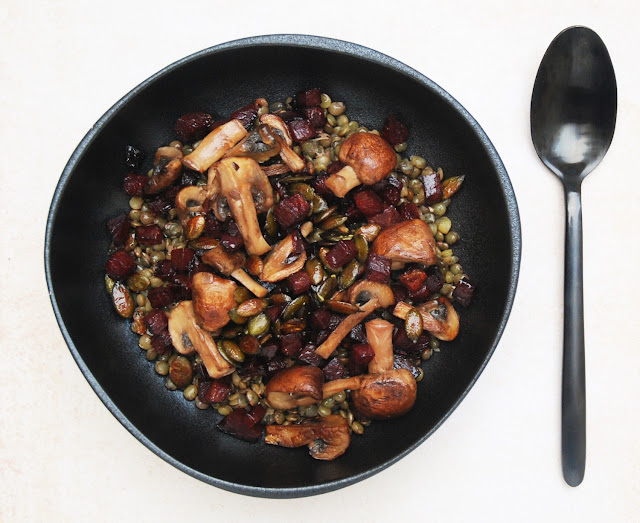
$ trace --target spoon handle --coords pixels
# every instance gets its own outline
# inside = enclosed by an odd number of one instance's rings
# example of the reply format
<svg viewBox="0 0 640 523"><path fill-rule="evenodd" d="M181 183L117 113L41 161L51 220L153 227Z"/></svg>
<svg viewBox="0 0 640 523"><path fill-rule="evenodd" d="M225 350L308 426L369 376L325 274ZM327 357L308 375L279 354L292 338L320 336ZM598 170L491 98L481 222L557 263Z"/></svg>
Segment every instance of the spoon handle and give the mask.
<svg viewBox="0 0 640 523"><path fill-rule="evenodd" d="M567 209L566 220L565 251L564 329L563 369L562 380L562 453L563 475L568 484L575 487L581 483L584 475L586 443L585 372L583 295L582 220L580 186L564 188Z"/></svg>

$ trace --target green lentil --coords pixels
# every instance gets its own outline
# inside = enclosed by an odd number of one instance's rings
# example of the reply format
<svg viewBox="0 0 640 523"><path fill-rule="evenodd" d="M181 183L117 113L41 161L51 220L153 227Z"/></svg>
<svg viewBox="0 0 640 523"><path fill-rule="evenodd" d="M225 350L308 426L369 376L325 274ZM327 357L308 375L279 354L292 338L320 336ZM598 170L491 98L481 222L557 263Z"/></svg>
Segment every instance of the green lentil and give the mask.
<svg viewBox="0 0 640 523"><path fill-rule="evenodd" d="M144 203L142 198L141 197L133 196L129 201L129 205L131 209L136 210L140 210L143 204Z"/></svg>
<svg viewBox="0 0 640 523"><path fill-rule="evenodd" d="M188 400L188 401L192 401L196 399L198 392L198 390L196 386L192 384L188 386L184 389L183 394L184 398Z"/></svg>
<svg viewBox="0 0 640 523"><path fill-rule="evenodd" d="M449 245L453 245L454 244L458 241L459 237L458 233L453 231L451 231L446 234L445 239L445 240Z"/></svg>
<svg viewBox="0 0 640 523"><path fill-rule="evenodd" d="M318 407L318 415L323 416L321 417L326 417L330 415L331 415L331 408L326 407L323 405Z"/></svg>
<svg viewBox="0 0 640 523"><path fill-rule="evenodd" d="M138 344L140 348L146 351L147 351L152 348L151 347L151 338L149 335L143 334L139 339Z"/></svg>
<svg viewBox="0 0 640 523"><path fill-rule="evenodd" d="M447 209L446 205L445 205L441 202L436 204L433 207L433 213L437 216L439 217L445 214Z"/></svg>
<svg viewBox="0 0 640 523"><path fill-rule="evenodd" d="M346 108L345 104L342 102L333 102L329 105L328 109L329 113L334 116L338 116L343 114L345 112Z"/></svg>
<svg viewBox="0 0 640 523"><path fill-rule="evenodd" d="M233 412L233 408L228 405L222 405L217 408L217 411L220 415L225 416L229 415Z"/></svg>
<svg viewBox="0 0 640 523"><path fill-rule="evenodd" d="M435 221L438 228L438 231L444 235L446 235L450 230L452 225L451 221L448 217L444 216L442 216L442 217Z"/></svg>

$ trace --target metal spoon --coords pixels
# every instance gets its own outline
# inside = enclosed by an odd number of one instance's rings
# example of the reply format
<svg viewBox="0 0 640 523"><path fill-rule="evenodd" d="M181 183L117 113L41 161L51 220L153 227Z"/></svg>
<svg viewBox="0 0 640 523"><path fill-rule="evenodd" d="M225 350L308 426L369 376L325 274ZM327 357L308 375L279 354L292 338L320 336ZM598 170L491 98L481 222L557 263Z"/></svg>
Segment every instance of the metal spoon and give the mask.
<svg viewBox="0 0 640 523"><path fill-rule="evenodd" d="M580 485L584 476L586 439L583 295L581 199L580 193L582 180L598 165L606 153L613 138L617 107L617 90L614 70L607 50L603 42L595 32L585 27L571 27L564 30L553 40L542 59L534 85L531 106L531 135L537 154L547 167L560 178L564 186L566 206L563 373L562 382L562 462L565 481L572 486Z"/></svg>

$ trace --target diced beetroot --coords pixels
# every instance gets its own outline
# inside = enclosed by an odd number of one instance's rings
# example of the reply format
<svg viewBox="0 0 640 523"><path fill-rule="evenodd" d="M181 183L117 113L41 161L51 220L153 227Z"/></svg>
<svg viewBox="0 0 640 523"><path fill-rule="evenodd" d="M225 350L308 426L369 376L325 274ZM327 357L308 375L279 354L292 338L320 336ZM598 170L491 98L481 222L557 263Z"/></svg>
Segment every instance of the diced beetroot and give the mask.
<svg viewBox="0 0 640 523"><path fill-rule="evenodd" d="M332 312L330 316L328 330L332 331L337 328L340 323L342 322L343 318L340 314Z"/></svg>
<svg viewBox="0 0 640 523"><path fill-rule="evenodd" d="M429 299L432 293L429 288L428 282L429 280L428 277L418 290L414 291L408 291L408 295L412 300L417 301L425 301Z"/></svg>
<svg viewBox="0 0 640 523"><path fill-rule="evenodd" d="M423 270L413 267L406 271L399 279L400 283L411 292L415 292L419 290L426 281L427 279L427 274Z"/></svg>
<svg viewBox="0 0 640 523"><path fill-rule="evenodd" d="M368 219L369 223L373 223L379 225L383 228L402 222L402 218L394 206L388 206L384 211Z"/></svg>
<svg viewBox="0 0 640 523"><path fill-rule="evenodd" d="M220 403L226 400L231 393L232 387L227 379L221 378L223 379L215 379L212 381L205 381L199 384L203 387L199 387L198 397L202 403Z"/></svg>
<svg viewBox="0 0 640 523"><path fill-rule="evenodd" d="M174 277L176 273L172 265L171 261L167 260L162 260L157 263L154 273L155 276L164 280L168 280Z"/></svg>
<svg viewBox="0 0 640 523"><path fill-rule="evenodd" d="M195 374L199 377L201 381L211 381L211 379L206 368L206 367L203 362L197 362L195 363L194 364L194 370Z"/></svg>
<svg viewBox="0 0 640 523"><path fill-rule="evenodd" d="M321 172L311 183L312 187L313 187L317 194L325 197L330 196L334 196L334 193L326 185L326 181L330 175L328 172Z"/></svg>
<svg viewBox="0 0 640 523"><path fill-rule="evenodd" d="M261 405L256 405L249 410L248 415L253 422L255 424L259 423L263 418L267 412L265 408Z"/></svg>
<svg viewBox="0 0 640 523"><path fill-rule="evenodd" d="M301 120L295 120L291 121L287 124L293 140L295 142L302 142L310 139L315 138L316 134L315 128L311 121L307 119L303 119Z"/></svg>
<svg viewBox="0 0 640 523"><path fill-rule="evenodd" d="M395 301L398 302L402 301L406 301L407 296L407 292L405 288L402 286L395 284L390 287L391 288L393 292Z"/></svg>
<svg viewBox="0 0 640 523"><path fill-rule="evenodd" d="M161 216L167 213L170 209L174 207L177 194L181 188L175 185L170 187L162 193L147 202L149 209L157 216Z"/></svg>
<svg viewBox="0 0 640 523"><path fill-rule="evenodd" d="M418 211L417 205L411 202L406 202L399 205L398 209L403 220L408 221L416 219L420 219L419 209Z"/></svg>
<svg viewBox="0 0 640 523"><path fill-rule="evenodd" d="M365 269L365 279L381 283L386 283L389 281L391 273L391 260L384 256L373 253L370 253L366 260Z"/></svg>
<svg viewBox="0 0 640 523"><path fill-rule="evenodd" d="M305 241L301 234L299 230L295 230L292 234L292 250L290 256L291 257L295 256L296 257L304 252L306 248Z"/></svg>
<svg viewBox="0 0 640 523"><path fill-rule="evenodd" d="M288 188L286 184L280 181L276 181L274 185L274 187L276 191L280 197L281 201L289 197L289 195Z"/></svg>
<svg viewBox="0 0 640 523"><path fill-rule="evenodd" d="M443 190L439 174L435 171L430 173L421 175L425 193L425 205L432 205L441 201L443 197Z"/></svg>
<svg viewBox="0 0 640 523"><path fill-rule="evenodd" d="M136 264L132 256L126 252L121 250L113 253L107 261L105 269L108 276L114 279L123 279L134 271Z"/></svg>
<svg viewBox="0 0 640 523"><path fill-rule="evenodd" d="M325 258L328 265L333 269L337 269L343 266L350 261L356 258L358 251L353 240L341 240L333 246L327 253Z"/></svg>
<svg viewBox="0 0 640 523"><path fill-rule="evenodd" d="M288 110L284 110L276 113L278 117L279 117L285 122L290 122L296 120L302 120L304 117L302 113L297 111Z"/></svg>
<svg viewBox="0 0 640 523"><path fill-rule="evenodd" d="M344 365L340 361L338 358L332 358L323 369L323 373L326 381L332 381L338 379L349 377L349 373Z"/></svg>
<svg viewBox="0 0 640 523"><path fill-rule="evenodd" d="M357 207L365 217L371 217L384 211L385 207L384 203L376 193L369 189L363 189L352 196Z"/></svg>
<svg viewBox="0 0 640 523"><path fill-rule="evenodd" d="M364 324L360 323L354 327L351 331L349 335L350 339L360 343L367 343L366 330Z"/></svg>
<svg viewBox="0 0 640 523"><path fill-rule="evenodd" d="M296 102L299 107L310 107L319 106L321 103L321 92L319 88L313 88L308 90L297 93L295 97Z"/></svg>
<svg viewBox="0 0 640 523"><path fill-rule="evenodd" d="M302 332L295 332L297 333L292 333L281 336L281 345L280 349L283 354L290 357L294 357L298 353L302 347Z"/></svg>
<svg viewBox="0 0 640 523"><path fill-rule="evenodd" d="M396 205L400 199L401 192L403 187L402 183L399 179L394 176L390 176L384 180L387 182L383 189L379 191L379 194L387 205Z"/></svg>
<svg viewBox="0 0 640 523"><path fill-rule="evenodd" d="M367 366L373 359L375 354L373 348L367 343L360 343L352 346L351 351L351 358L354 364L359 368L363 368Z"/></svg>
<svg viewBox="0 0 640 523"><path fill-rule="evenodd" d="M271 377L287 367L287 362L285 358L279 355L277 355L268 361L266 365L265 371L265 375L270 378Z"/></svg>
<svg viewBox="0 0 640 523"><path fill-rule="evenodd" d="M186 274L176 274L172 279L171 284L171 288L174 300L178 301L183 300L187 300L191 299L192 295L192 287L191 278Z"/></svg>
<svg viewBox="0 0 640 523"><path fill-rule="evenodd" d="M122 214L107 221L107 227L108 231L111 236L113 245L118 247L123 246L129 237L130 227L127 214Z"/></svg>
<svg viewBox="0 0 640 523"><path fill-rule="evenodd" d="M414 364L407 358L403 356L398 354L394 354L394 360L393 369L404 369L408 370L412 374L414 378L418 378L420 371L418 367Z"/></svg>
<svg viewBox="0 0 640 523"><path fill-rule="evenodd" d="M188 248L174 248L171 252L171 266L178 271L185 271L189 270L191 264L194 260L195 256L195 252L193 249L186 247Z"/></svg>
<svg viewBox="0 0 640 523"><path fill-rule="evenodd" d="M453 292L452 296L455 301L466 307L470 305L475 290L475 286L466 278L462 278L456 286Z"/></svg>
<svg viewBox="0 0 640 523"><path fill-rule="evenodd" d="M338 172L343 168L346 166L341 162L337 160L328 165L327 172L329 175L334 174Z"/></svg>
<svg viewBox="0 0 640 523"><path fill-rule="evenodd" d="M125 153L125 165L133 169L138 169L141 165L144 160L144 154L141 150L134 146L130 144L126 146Z"/></svg>
<svg viewBox="0 0 640 523"><path fill-rule="evenodd" d="M137 241L140 245L149 246L157 245L161 243L164 239L162 231L157 224L152 224L154 225L140 226L135 229L135 236Z"/></svg>
<svg viewBox="0 0 640 523"><path fill-rule="evenodd" d="M174 296L171 287L158 287L149 289L147 296L150 303L153 308L161 308L166 306L170 304L174 301Z"/></svg>
<svg viewBox="0 0 640 523"><path fill-rule="evenodd" d="M329 310L325 308L320 308L313 312L310 316L310 324L314 329L319 330L324 330L329 328L331 318L331 314Z"/></svg>
<svg viewBox="0 0 640 523"><path fill-rule="evenodd" d="M314 351L318 347L311 343L309 343L303 347L303 349L297 354L297 359L303 362L316 367L320 366L325 360Z"/></svg>
<svg viewBox="0 0 640 523"><path fill-rule="evenodd" d="M440 291L444 283L444 277L436 265L432 265L426 271L428 276L426 284L430 293L435 293Z"/></svg>
<svg viewBox="0 0 640 523"><path fill-rule="evenodd" d="M259 376L264 376L266 373L265 367L265 363L261 361L257 358L253 358L248 361L246 359L242 366L237 368L238 375L242 378L251 378Z"/></svg>
<svg viewBox="0 0 640 523"><path fill-rule="evenodd" d="M149 178L144 175L138 175L134 173L130 173L125 176L123 184L125 193L129 196L136 196L140 197L144 195L144 189L147 182Z"/></svg>
<svg viewBox="0 0 640 523"><path fill-rule="evenodd" d="M239 227L237 223L234 219L227 219L223 224L223 232L228 234L232 236L241 236L241 233Z"/></svg>
<svg viewBox="0 0 640 523"><path fill-rule="evenodd" d="M276 321L285 308L285 305L273 305L265 310L264 313L270 320L272 322Z"/></svg>
<svg viewBox="0 0 640 523"><path fill-rule="evenodd" d="M407 127L394 116L392 114L386 118L380 135L392 145L396 145L405 142L408 138L409 133Z"/></svg>
<svg viewBox="0 0 640 523"><path fill-rule="evenodd" d="M414 341L409 338L404 327L404 324L401 324L395 331L393 338L393 345L394 351L399 351L405 353L413 350Z"/></svg>
<svg viewBox="0 0 640 523"><path fill-rule="evenodd" d="M296 224L304 220L307 216L310 210L310 203L300 194L295 194L280 201L274 208L273 214L277 221L283 229L287 229Z"/></svg>
<svg viewBox="0 0 640 523"><path fill-rule="evenodd" d="M319 107L311 107L309 108L303 108L302 112L305 118L309 120L315 128L320 128L324 126L326 122L326 118L325 113L323 109Z"/></svg>
<svg viewBox="0 0 640 523"><path fill-rule="evenodd" d="M276 343L270 342L260 347L260 356L267 360L274 358L278 351L279 347Z"/></svg>
<svg viewBox="0 0 640 523"><path fill-rule="evenodd" d="M365 217L362 213L354 203L344 208L343 214L347 217L349 221L360 221Z"/></svg>
<svg viewBox="0 0 640 523"><path fill-rule="evenodd" d="M174 131L180 140L185 143L192 143L203 138L209 131L213 120L211 115L203 112L193 112L182 115L176 122L174 127Z"/></svg>
<svg viewBox="0 0 640 523"><path fill-rule="evenodd" d="M245 106L235 111L230 115L231 119L235 119L240 120L245 129L249 130L257 116L257 110L254 103L250 103Z"/></svg>
<svg viewBox="0 0 640 523"><path fill-rule="evenodd" d="M194 256L193 260L189 266L188 272L191 277L195 274L199 272L213 272L212 267L201 261L201 260L198 256Z"/></svg>
<svg viewBox="0 0 640 523"><path fill-rule="evenodd" d="M164 311L158 309L154 309L145 315L143 320L145 325L151 334L154 335L158 334L164 330L168 328L168 318Z"/></svg>
<svg viewBox="0 0 640 523"><path fill-rule="evenodd" d="M311 288L312 281L306 270L303 269L287 277L287 283L293 295L297 296L307 291Z"/></svg>
<svg viewBox="0 0 640 523"><path fill-rule="evenodd" d="M244 241L243 237L239 235L237 236L226 233L222 233L220 237L220 242L223 247L230 253L235 253L244 245Z"/></svg>
<svg viewBox="0 0 640 523"><path fill-rule="evenodd" d="M324 330L317 331L312 339L313 343L317 346L321 345L325 341L327 340L329 336L332 331L328 329Z"/></svg>
<svg viewBox="0 0 640 523"><path fill-rule="evenodd" d="M262 434L263 428L261 424L256 423L255 419L248 414L244 409L237 409L222 419L217 426L219 430L236 438L251 442L257 441Z"/></svg>
<svg viewBox="0 0 640 523"><path fill-rule="evenodd" d="M205 216L205 225L203 231L203 235L218 239L219 239L223 231L223 223L218 220L217 219L212 211L209 211Z"/></svg>
<svg viewBox="0 0 640 523"><path fill-rule="evenodd" d="M168 330L165 329L159 333L152 336L151 340L151 344L152 348L156 350L160 354L164 354L168 353L171 349L172 343L171 336Z"/></svg>

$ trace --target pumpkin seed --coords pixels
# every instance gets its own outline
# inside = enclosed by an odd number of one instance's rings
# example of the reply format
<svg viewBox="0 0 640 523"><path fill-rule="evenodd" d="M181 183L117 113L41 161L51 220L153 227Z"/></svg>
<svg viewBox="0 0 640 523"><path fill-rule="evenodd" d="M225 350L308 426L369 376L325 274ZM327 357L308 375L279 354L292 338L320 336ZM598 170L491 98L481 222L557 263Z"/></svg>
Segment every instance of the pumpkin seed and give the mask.
<svg viewBox="0 0 640 523"><path fill-rule="evenodd" d="M368 256L369 251L369 247L367 241L362 234L356 234L353 239L358 252L357 256L357 260L361 263L365 263Z"/></svg>
<svg viewBox="0 0 640 523"><path fill-rule="evenodd" d="M327 219L328 218L336 211L338 207L336 206L332 206L330 207L329 207L325 210L317 215L312 217L312 221L315 223L319 223Z"/></svg>
<svg viewBox="0 0 640 523"><path fill-rule="evenodd" d="M360 273L362 267L357 260L352 260L345 265L339 278L339 287L342 289L346 289L353 284Z"/></svg>
<svg viewBox="0 0 640 523"><path fill-rule="evenodd" d="M282 334L288 334L297 332L301 332L305 330L307 326L307 322L303 319L297 318L293 318L283 323L281 329Z"/></svg>
<svg viewBox="0 0 640 523"><path fill-rule="evenodd" d="M307 201L312 202L315 195L314 189L309 185L305 183L294 183L289 189L292 194L301 194Z"/></svg>
<svg viewBox="0 0 640 523"><path fill-rule="evenodd" d="M337 289L338 285L338 281L335 275L331 275L331 276L325 279L318 289L316 293L319 301L323 302L331 296Z"/></svg>
<svg viewBox="0 0 640 523"><path fill-rule="evenodd" d="M260 313L250 319L247 326L249 334L256 337L266 333L269 329L271 323L268 317L264 313Z"/></svg>
<svg viewBox="0 0 640 523"><path fill-rule="evenodd" d="M295 317L301 310L304 306L308 304L309 298L305 295L301 295L296 298L289 303L283 312L282 319L285 321Z"/></svg>
<svg viewBox="0 0 640 523"><path fill-rule="evenodd" d="M232 360L232 363L242 363L245 359L245 355L240 348L237 343L231 340L223 340L222 345L225 351L227 356Z"/></svg>
<svg viewBox="0 0 640 523"><path fill-rule="evenodd" d="M421 315L419 311L413 308L407 313L405 320L405 330L407 335L412 341L416 341L423 332L423 320Z"/></svg>
<svg viewBox="0 0 640 523"><path fill-rule="evenodd" d="M245 300L241 305L239 305L236 309L237 314L242 317L251 317L256 315L264 311L267 307L267 301L264 299L256 298Z"/></svg>
<svg viewBox="0 0 640 523"><path fill-rule="evenodd" d="M268 211L266 216L265 227L265 231L268 236L272 238L276 236L278 231L278 228L276 220L273 214L274 207L271 207Z"/></svg>
<svg viewBox="0 0 640 523"><path fill-rule="evenodd" d="M238 314L236 309L233 309L228 312L228 314L232 322L239 325L245 324L247 322L247 318L246 317L242 317Z"/></svg>
<svg viewBox="0 0 640 523"><path fill-rule="evenodd" d="M199 215L191 218L187 223L185 230L185 235L188 240L194 240L200 237L204 231L205 223L205 216Z"/></svg>
<svg viewBox="0 0 640 523"><path fill-rule="evenodd" d="M312 214L316 214L327 210L329 207L325 199L320 196L315 194L312 201Z"/></svg>
<svg viewBox="0 0 640 523"><path fill-rule="evenodd" d="M360 312L360 308L356 305L346 302L329 299L324 302L328 308L336 312L343 314L351 314L355 313Z"/></svg>
<svg viewBox="0 0 640 523"><path fill-rule="evenodd" d="M454 176L446 179L442 181L443 199L448 199L452 196L458 191L462 184L466 176L462 175L460 176Z"/></svg>
<svg viewBox="0 0 640 523"><path fill-rule="evenodd" d="M326 231L333 229L342 225L348 221L348 217L343 215L334 215L318 224L319 228L320 228Z"/></svg>
<svg viewBox="0 0 640 523"><path fill-rule="evenodd" d="M112 291L112 301L117 312L121 317L128 318L132 317L135 308L135 304L132 296L128 288L120 282L115 282Z"/></svg>
<svg viewBox="0 0 640 523"><path fill-rule="evenodd" d="M311 279L313 285L318 285L322 282L325 277L325 272L323 268L322 264L318 258L311 258L306 261L305 265L305 269Z"/></svg>
<svg viewBox="0 0 640 523"><path fill-rule="evenodd" d="M239 304L244 302L248 300L253 296L251 292L247 289L244 287L238 286L234 291L234 297L235 301Z"/></svg>

